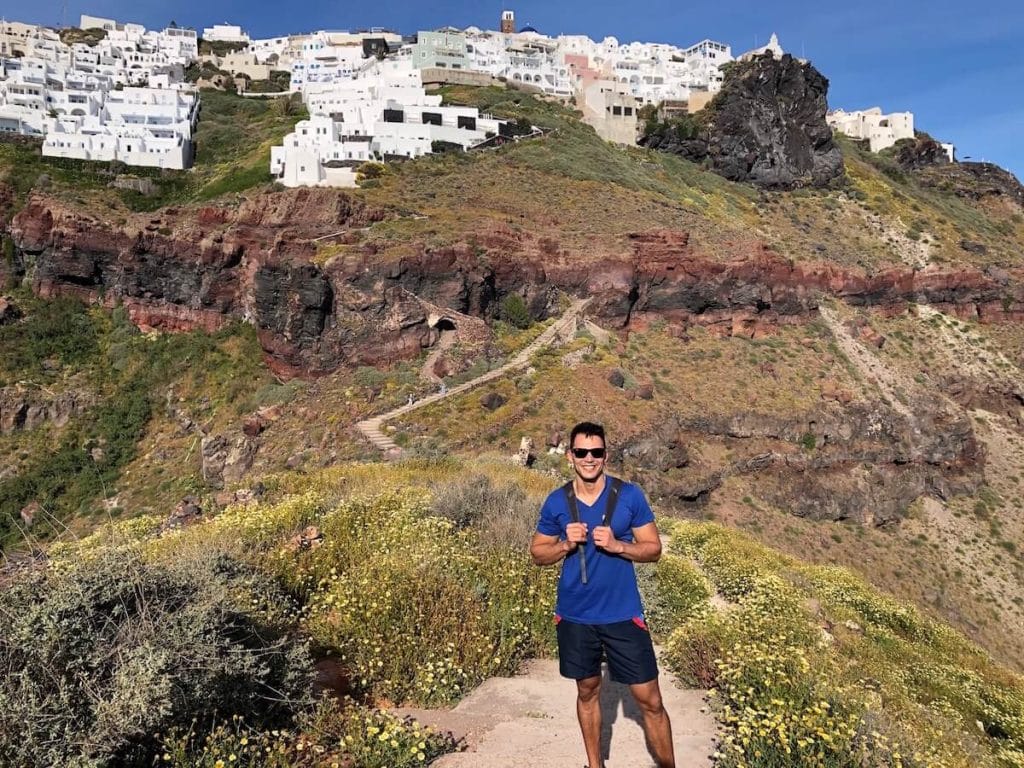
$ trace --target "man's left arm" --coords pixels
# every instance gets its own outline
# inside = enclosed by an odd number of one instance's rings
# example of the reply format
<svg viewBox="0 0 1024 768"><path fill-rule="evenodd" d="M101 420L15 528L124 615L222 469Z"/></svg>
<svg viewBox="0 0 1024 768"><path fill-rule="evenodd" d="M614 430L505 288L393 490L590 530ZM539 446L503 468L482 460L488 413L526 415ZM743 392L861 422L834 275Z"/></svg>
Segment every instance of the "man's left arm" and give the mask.
<svg viewBox="0 0 1024 768"><path fill-rule="evenodd" d="M626 559L635 562L654 562L660 559L662 547L659 533L655 522L651 522L632 529L634 538L633 542L622 541L615 538L612 529L607 526L596 527L593 532L594 544L610 554L620 555Z"/></svg>

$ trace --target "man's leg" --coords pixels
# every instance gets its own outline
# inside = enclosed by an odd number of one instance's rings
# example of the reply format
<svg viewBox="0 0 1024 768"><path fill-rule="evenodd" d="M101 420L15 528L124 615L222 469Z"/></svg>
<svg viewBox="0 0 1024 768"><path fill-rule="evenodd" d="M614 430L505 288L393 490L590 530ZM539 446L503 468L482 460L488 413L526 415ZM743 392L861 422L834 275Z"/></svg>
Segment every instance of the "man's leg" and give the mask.
<svg viewBox="0 0 1024 768"><path fill-rule="evenodd" d="M588 761L589 768L602 768L603 764L600 744L602 720L600 704L600 698L601 676L596 676L577 680L578 695L577 700L577 713Z"/></svg>
<svg viewBox="0 0 1024 768"><path fill-rule="evenodd" d="M664 707L657 677L649 682L631 685L631 691L643 717L644 729L648 745L659 768L675 768L674 750L669 717Z"/></svg>

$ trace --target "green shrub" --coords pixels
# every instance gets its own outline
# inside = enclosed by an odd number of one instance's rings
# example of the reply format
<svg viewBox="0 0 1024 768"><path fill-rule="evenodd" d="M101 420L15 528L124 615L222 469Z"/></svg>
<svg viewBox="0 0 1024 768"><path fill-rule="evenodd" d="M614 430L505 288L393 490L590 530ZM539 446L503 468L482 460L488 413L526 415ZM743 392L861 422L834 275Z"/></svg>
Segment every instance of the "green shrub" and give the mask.
<svg viewBox="0 0 1024 768"><path fill-rule="evenodd" d="M344 501L318 520L325 542L294 563L286 553L279 560L284 578L307 600L305 628L318 643L335 651L349 670L354 690L379 698L430 705L452 702L491 675L514 673L522 659L546 649L553 638L551 621L554 569L539 569L530 562L524 545L514 542L495 542L486 550L469 531L458 531L448 519L429 515L420 491Z"/></svg>
<svg viewBox="0 0 1024 768"><path fill-rule="evenodd" d="M169 566L150 565L126 548L106 548L96 556L68 562L61 567L26 573L0 594L0 712L0 752L10 765L150 765L161 731L236 714L271 727L287 721L291 711L306 705L311 686L310 663L306 647L248 611L251 602L287 600L271 582L221 555L181 559Z"/></svg>
<svg viewBox="0 0 1024 768"><path fill-rule="evenodd" d="M365 180L378 179L387 174L387 166L382 163L370 161L365 161L356 168L357 180L361 181Z"/></svg>
<svg viewBox="0 0 1024 768"><path fill-rule="evenodd" d="M483 542L518 545L525 548L528 544L538 516L541 500L529 498L520 486L514 483L497 484L484 474L469 474L447 482L437 484L431 489L432 499L430 506L431 513L452 520L458 528L474 527Z"/></svg>
<svg viewBox="0 0 1024 768"><path fill-rule="evenodd" d="M501 302L499 308L499 318L503 321L519 329L527 329L532 325L533 321L525 302L519 294L512 293L506 296Z"/></svg>
<svg viewBox="0 0 1024 768"><path fill-rule="evenodd" d="M657 586L656 602L646 601L648 618L655 627L673 628L694 617L704 615L708 609L712 590L707 580L690 560L670 554L664 554L655 567L655 578Z"/></svg>
<svg viewBox="0 0 1024 768"><path fill-rule="evenodd" d="M42 375L45 361L52 360L62 365L71 366L83 364L98 354L98 324L85 305L74 299L58 298L50 301L33 302L25 320L21 323L0 327L0 350L4 351L0 365L0 385L6 377L12 380Z"/></svg>
<svg viewBox="0 0 1024 768"><path fill-rule="evenodd" d="M218 725L208 733L175 731L164 738L162 762L172 768L324 768L328 766L389 766L393 768L411 768L427 764L458 746L450 734L439 734L410 720L364 706L347 699L341 704L328 700L322 701L318 709L299 718L295 729L267 731L236 718Z"/></svg>

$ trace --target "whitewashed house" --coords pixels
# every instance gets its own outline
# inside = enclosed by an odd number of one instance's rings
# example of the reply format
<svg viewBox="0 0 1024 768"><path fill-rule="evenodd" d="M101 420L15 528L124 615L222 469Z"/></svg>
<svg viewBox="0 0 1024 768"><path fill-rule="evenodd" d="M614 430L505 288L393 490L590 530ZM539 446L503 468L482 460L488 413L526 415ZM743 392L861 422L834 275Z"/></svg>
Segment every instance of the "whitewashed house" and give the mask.
<svg viewBox="0 0 1024 768"><path fill-rule="evenodd" d="M171 27L158 31L147 31L144 26L83 14L80 27L103 29L107 34L93 46L82 43L66 46L54 31L37 29L32 32L7 24L0 32L18 36L18 58L0 56L0 131L43 136L43 155L105 161L118 160L128 164L169 168L187 168L193 157L192 137L198 113L198 96L184 80L184 68L197 57L196 31Z"/></svg>
<svg viewBox="0 0 1024 768"><path fill-rule="evenodd" d="M245 51L253 55L256 61L262 64L281 64L278 68L285 69L281 60L289 46L289 38L285 36L261 39L251 39Z"/></svg>
<svg viewBox="0 0 1024 768"><path fill-rule="evenodd" d="M351 79L369 62L364 56L361 44L334 45L330 42L329 33L321 31L309 36L302 42L299 55L293 58L290 65L291 79L291 91L302 92L308 85L336 83Z"/></svg>
<svg viewBox="0 0 1024 768"><path fill-rule="evenodd" d="M271 149L271 173L286 186L354 186L356 165L370 159L412 158L432 153L434 142L445 142L469 149L501 131L502 121L482 115L473 107L441 106L442 96L425 94L419 74L407 59L403 61L376 62L356 78L343 83L310 85L304 95L311 117L298 123L294 132L285 137L283 145Z"/></svg>
<svg viewBox="0 0 1024 768"><path fill-rule="evenodd" d="M72 158L94 161L118 161L134 166L181 169L189 167L193 160L192 142L171 131L163 131L128 125L95 125L83 118L50 119L43 147L43 156Z"/></svg>
<svg viewBox="0 0 1024 768"><path fill-rule="evenodd" d="M250 38L248 34L240 26L227 24L217 24L212 27L204 28L202 34L202 38L207 41L217 42L248 43Z"/></svg>
<svg viewBox="0 0 1024 768"><path fill-rule="evenodd" d="M825 120L833 129L841 132L852 138L868 141L871 152L878 152L895 144L899 139L914 138L914 129L913 114L909 112L883 114L880 108L876 107L865 110L846 112L840 109L828 113Z"/></svg>
<svg viewBox="0 0 1024 768"><path fill-rule="evenodd" d="M196 94L183 91L151 88L126 88L119 91L108 91L98 114L69 113L46 120L46 134L42 150L44 156L74 158L83 160L106 161L118 160L129 165L182 169L190 167L193 157L192 137L198 114L198 100Z"/></svg>

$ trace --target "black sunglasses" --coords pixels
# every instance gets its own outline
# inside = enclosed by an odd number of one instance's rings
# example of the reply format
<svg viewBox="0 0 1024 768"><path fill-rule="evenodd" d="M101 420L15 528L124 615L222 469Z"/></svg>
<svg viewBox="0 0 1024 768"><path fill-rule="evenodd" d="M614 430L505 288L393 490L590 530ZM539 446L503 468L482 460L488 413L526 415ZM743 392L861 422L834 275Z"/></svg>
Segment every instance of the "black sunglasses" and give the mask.
<svg viewBox="0 0 1024 768"><path fill-rule="evenodd" d="M605 457L605 447L589 448L577 448L573 447L571 451L574 457L578 459L583 459L589 454L593 456L596 459L601 459Z"/></svg>

